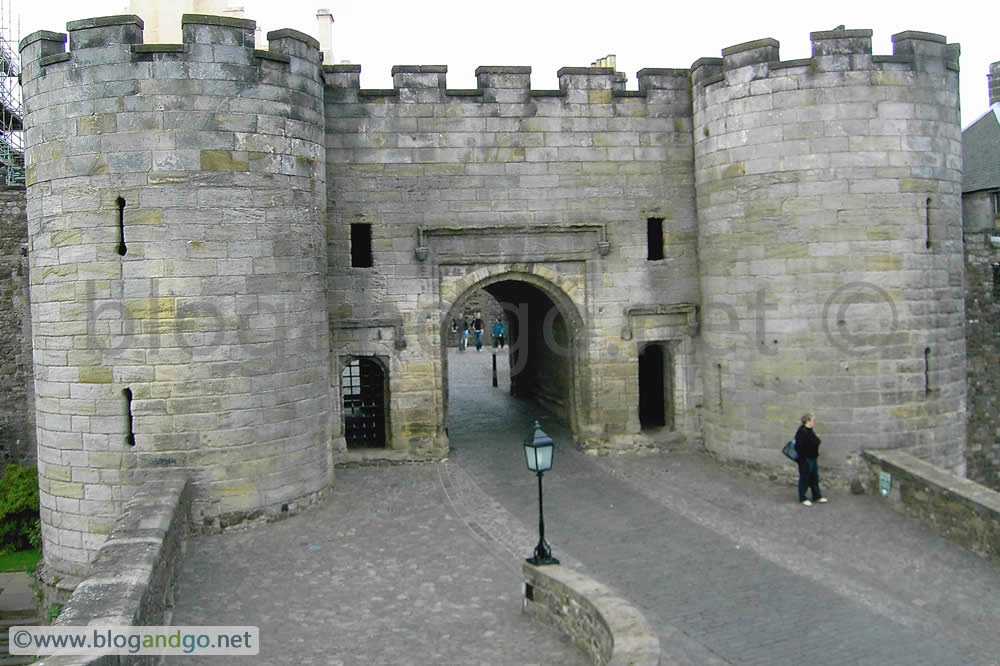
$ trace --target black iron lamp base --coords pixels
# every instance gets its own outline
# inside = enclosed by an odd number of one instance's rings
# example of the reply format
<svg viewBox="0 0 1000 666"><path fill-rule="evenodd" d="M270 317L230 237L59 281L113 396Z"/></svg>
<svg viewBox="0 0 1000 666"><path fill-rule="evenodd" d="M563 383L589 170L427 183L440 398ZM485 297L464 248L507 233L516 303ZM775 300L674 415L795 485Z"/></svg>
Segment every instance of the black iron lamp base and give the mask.
<svg viewBox="0 0 1000 666"><path fill-rule="evenodd" d="M549 565L554 565L560 563L558 559L552 556L550 547L546 542L542 541L535 548L533 557L527 559L526 561L536 566Z"/></svg>

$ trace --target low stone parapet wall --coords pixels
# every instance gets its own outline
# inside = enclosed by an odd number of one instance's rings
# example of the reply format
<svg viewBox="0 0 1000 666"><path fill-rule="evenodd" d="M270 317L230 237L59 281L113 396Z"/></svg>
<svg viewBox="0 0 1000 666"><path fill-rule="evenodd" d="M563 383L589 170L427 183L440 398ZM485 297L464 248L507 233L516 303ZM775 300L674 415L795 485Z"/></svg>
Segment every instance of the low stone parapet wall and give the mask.
<svg viewBox="0 0 1000 666"><path fill-rule="evenodd" d="M863 452L863 458L868 462L872 477L872 486L877 494L885 497L892 508L925 524L980 556L1000 564L1000 493L970 480L945 471L902 450L885 451ZM889 475L887 495L880 489L880 479L883 472Z"/></svg>
<svg viewBox="0 0 1000 666"><path fill-rule="evenodd" d="M611 665L657 666L661 653L659 639L640 611L605 586L579 573L559 565L537 567L526 562L522 567L525 585L524 594L524 610L548 624L553 625L585 651L595 664Z"/></svg>
<svg viewBox="0 0 1000 666"><path fill-rule="evenodd" d="M178 477L148 482L126 503L107 540L98 553L88 575L75 589L53 625L60 626L107 625L112 626L169 625L174 586L183 556L190 521L191 487L187 479ZM51 656L37 663L47 666L98 666L152 664L160 657L119 655L92 656Z"/></svg>

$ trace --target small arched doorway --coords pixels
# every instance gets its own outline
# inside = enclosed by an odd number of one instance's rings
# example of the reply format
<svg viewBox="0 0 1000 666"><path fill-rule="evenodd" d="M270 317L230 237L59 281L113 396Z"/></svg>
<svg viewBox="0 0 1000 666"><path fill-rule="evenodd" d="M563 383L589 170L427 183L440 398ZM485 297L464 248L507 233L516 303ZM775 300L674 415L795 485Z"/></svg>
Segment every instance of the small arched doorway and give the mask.
<svg viewBox="0 0 1000 666"><path fill-rule="evenodd" d="M344 432L347 448L366 448L385 447L387 443L387 423L386 400L387 388L386 374L380 363L370 357L355 357L345 360L345 366L341 374L341 391L344 420Z"/></svg>

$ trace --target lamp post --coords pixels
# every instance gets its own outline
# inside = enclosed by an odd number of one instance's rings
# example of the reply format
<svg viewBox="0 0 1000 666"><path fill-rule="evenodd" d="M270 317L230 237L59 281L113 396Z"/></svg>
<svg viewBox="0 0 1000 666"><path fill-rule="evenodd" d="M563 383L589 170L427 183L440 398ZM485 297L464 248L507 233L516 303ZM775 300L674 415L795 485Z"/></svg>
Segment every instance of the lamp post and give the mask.
<svg viewBox="0 0 1000 666"><path fill-rule="evenodd" d="M559 564L559 560L552 556L550 547L545 540L544 531L543 505L542 494L542 474L552 468L554 448L554 441L541 429L539 423L536 419L533 433L528 436L523 443L528 469L537 473L538 481L539 505L539 541L535 548L533 557L526 559L530 563L537 566L542 565Z"/></svg>

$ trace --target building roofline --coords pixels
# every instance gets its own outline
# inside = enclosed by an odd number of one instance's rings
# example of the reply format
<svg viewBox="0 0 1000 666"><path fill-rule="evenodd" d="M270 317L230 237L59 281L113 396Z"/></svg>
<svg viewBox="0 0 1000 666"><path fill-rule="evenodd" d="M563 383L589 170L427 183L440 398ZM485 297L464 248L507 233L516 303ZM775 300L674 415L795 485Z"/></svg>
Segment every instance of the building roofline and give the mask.
<svg viewBox="0 0 1000 666"><path fill-rule="evenodd" d="M995 115L998 125L1000 125L1000 102L995 102L984 112L978 117L963 128L963 132L970 127L971 127L980 121L991 113Z"/></svg>

